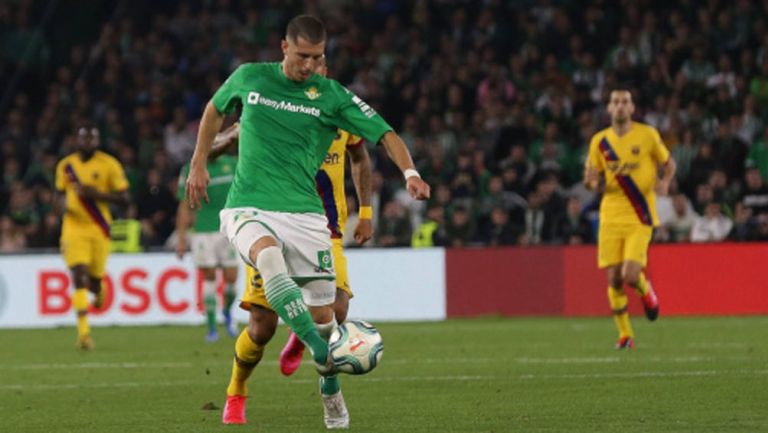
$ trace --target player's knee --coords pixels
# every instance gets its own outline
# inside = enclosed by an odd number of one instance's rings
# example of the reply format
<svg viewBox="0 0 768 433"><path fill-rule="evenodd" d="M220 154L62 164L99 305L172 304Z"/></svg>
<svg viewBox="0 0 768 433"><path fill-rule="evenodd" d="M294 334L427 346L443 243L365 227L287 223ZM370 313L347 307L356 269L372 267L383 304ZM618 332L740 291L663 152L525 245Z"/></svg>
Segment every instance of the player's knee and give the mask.
<svg viewBox="0 0 768 433"><path fill-rule="evenodd" d="M237 279L238 270L235 266L234 268L225 268L223 273L224 279L227 284L232 284L236 283Z"/></svg>
<svg viewBox="0 0 768 433"><path fill-rule="evenodd" d="M89 277L88 279L87 268L83 265L78 265L71 268L72 279L74 284L76 288L90 288Z"/></svg>
<svg viewBox="0 0 768 433"><path fill-rule="evenodd" d="M333 303L328 305L320 306L310 306L309 309L313 320L316 324L320 324L332 322L334 319L334 314Z"/></svg>
<svg viewBox="0 0 768 433"><path fill-rule="evenodd" d="M216 269L207 267L205 268L199 268L201 272L203 279L207 281L214 281L216 278Z"/></svg>
<svg viewBox="0 0 768 433"><path fill-rule="evenodd" d="M280 249L275 245L271 245L264 248L259 249L256 257L255 263L261 274L265 283L277 275L283 273L287 273L287 269L284 258ZM256 242L253 247L255 247L260 242Z"/></svg>
<svg viewBox="0 0 768 433"><path fill-rule="evenodd" d="M271 340L275 333L278 322L277 316L274 312L262 307L254 306L252 309L247 328L247 332L252 341L259 345L264 346Z"/></svg>
<svg viewBox="0 0 768 433"><path fill-rule="evenodd" d="M631 286L636 286L639 280L639 272L638 272L634 270L624 270L622 273L622 278L624 282Z"/></svg>

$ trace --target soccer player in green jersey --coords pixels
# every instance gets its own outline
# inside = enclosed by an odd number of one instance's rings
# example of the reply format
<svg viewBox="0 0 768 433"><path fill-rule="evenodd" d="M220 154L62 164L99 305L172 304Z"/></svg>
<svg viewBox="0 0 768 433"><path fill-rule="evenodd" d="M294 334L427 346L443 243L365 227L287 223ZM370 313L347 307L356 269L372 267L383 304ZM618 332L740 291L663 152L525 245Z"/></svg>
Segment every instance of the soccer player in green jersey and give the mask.
<svg viewBox="0 0 768 433"><path fill-rule="evenodd" d="M241 65L217 91L204 111L187 182L187 199L193 208L208 199L206 190L210 178L205 164L214 138L220 129L225 115L233 113L238 104L242 105L239 139L239 160L224 210L220 214L221 228L244 260L259 269L263 279L267 298L277 314L309 348L321 378L321 391L327 428L348 428L349 416L340 389L335 367L330 360L327 341L336 326L332 309L336 292L329 230L321 201L315 189L315 176L338 129L343 129L372 142L381 142L390 157L404 174L407 189L412 197L422 200L429 198L431 188L419 177L404 142L371 107L337 82L313 73L324 57L326 34L322 23L312 16L297 16L288 23L285 39L281 43L284 56L282 63L254 63ZM245 381L264 352L255 332L262 312L254 307L247 330L238 338L231 382L223 417L225 423L245 423Z"/></svg>
<svg viewBox="0 0 768 433"><path fill-rule="evenodd" d="M188 249L187 228L192 224L194 232L190 237L194 264L203 276L202 298L206 316L208 342L218 341L216 278L218 269L222 270L224 281L224 304L222 310L227 332L231 337L237 337L238 331L231 314L231 307L236 298L235 284L237 280L239 258L226 237L219 229L219 213L225 204L228 191L234 175L237 159L230 155L224 155L214 160L209 160L207 167L211 178L208 189L209 201L194 213L185 199L186 179L190 164L184 166L179 177L178 197L179 201L176 220L177 241L176 252L178 257L182 258ZM225 142L237 134L237 124L215 137L217 142Z"/></svg>

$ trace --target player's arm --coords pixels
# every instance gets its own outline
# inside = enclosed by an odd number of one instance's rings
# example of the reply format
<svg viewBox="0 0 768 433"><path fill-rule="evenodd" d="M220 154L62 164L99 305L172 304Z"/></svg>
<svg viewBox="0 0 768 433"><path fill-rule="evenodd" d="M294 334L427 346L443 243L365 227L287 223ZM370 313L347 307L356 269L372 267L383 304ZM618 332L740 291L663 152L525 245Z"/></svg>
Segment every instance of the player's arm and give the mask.
<svg viewBox="0 0 768 433"><path fill-rule="evenodd" d="M371 192L371 162L367 151L362 143L346 148L350 158L350 166L359 204L359 220L354 235L355 241L362 245L370 239L373 233L372 221Z"/></svg>
<svg viewBox="0 0 768 433"><path fill-rule="evenodd" d="M398 167L402 171L407 183L407 189L411 196L419 200L424 200L430 198L430 186L422 180L419 174L416 170L409 151L400 136L393 131L388 131L382 136L381 141L389 157Z"/></svg>
<svg viewBox="0 0 768 433"><path fill-rule="evenodd" d="M583 182L588 189L594 191L598 191L603 188L605 183L604 172L602 168L602 160L599 152L597 136L594 136L591 141L589 148L588 155L584 165Z"/></svg>
<svg viewBox="0 0 768 433"><path fill-rule="evenodd" d="M669 187L671 182L675 175L677 168L676 161L670 155L666 163L659 166L659 170L661 173L661 178L657 181L656 190L658 194L663 195L667 195L669 192Z"/></svg>
<svg viewBox="0 0 768 433"><path fill-rule="evenodd" d="M192 217L192 211L185 199L181 199L177 208L176 221L176 231L177 235L176 252L178 258L182 259L187 249L187 230L191 223Z"/></svg>
<svg viewBox="0 0 768 433"><path fill-rule="evenodd" d="M658 163L658 169L661 173L661 178L659 178L656 184L656 192L661 195L667 195L669 190L669 186L676 172L677 165L673 158L661 139L660 135L656 129L651 129L651 139L653 142L652 158Z"/></svg>
<svg viewBox="0 0 768 433"><path fill-rule="evenodd" d="M208 156L208 160L212 161L216 159L220 156L228 152L233 148L237 146L239 142L239 123L235 122L235 123L215 136L212 147Z"/></svg>
<svg viewBox="0 0 768 433"><path fill-rule="evenodd" d="M186 198L191 208L195 209L200 207L201 200L209 201L207 194L207 188L209 181L209 174L206 165L214 140L223 123L224 115L220 113L214 105L212 101L209 101L205 108L203 115L200 121L199 129L195 148L190 165L190 169L186 184Z"/></svg>
<svg viewBox="0 0 768 433"><path fill-rule="evenodd" d="M128 205L130 202L130 196L127 189L119 191L107 192L101 192L92 187L79 184L75 184L73 187L78 194L85 198L100 201L105 201L111 203L122 205Z"/></svg>

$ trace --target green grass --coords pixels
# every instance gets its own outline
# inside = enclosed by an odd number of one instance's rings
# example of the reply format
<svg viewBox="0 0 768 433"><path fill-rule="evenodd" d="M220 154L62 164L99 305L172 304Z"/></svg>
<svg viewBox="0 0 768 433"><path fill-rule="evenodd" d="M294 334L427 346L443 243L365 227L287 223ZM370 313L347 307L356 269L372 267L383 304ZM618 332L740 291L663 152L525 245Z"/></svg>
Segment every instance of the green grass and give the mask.
<svg viewBox="0 0 768 433"><path fill-rule="evenodd" d="M351 432L376 432L740 432L768 431L768 349L765 344L768 317L712 318L664 318L653 324L634 318L639 345L632 352L613 351L614 329L609 317L582 319L545 318L456 320L434 323L379 324L387 346L381 366L368 376L341 378L352 419ZM247 426L221 426L219 410L202 410L209 401L221 408L229 376L233 341L227 338L215 344L203 343L204 329L196 327L95 328L96 351L82 354L74 349L74 329L0 331L0 432L324 432L316 376L308 362L291 379L280 376L276 359L287 334L281 329L250 381Z"/></svg>

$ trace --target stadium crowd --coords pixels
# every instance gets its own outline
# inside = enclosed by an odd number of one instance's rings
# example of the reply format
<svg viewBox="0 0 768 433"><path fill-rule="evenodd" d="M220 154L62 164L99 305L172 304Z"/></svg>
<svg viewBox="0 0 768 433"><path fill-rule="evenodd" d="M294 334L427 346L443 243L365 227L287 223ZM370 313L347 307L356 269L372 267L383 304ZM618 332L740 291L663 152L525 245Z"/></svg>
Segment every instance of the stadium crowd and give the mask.
<svg viewBox="0 0 768 433"><path fill-rule="evenodd" d="M298 12L314 13L327 21L329 73L379 111L406 140L422 176L433 186L433 198L426 206L408 198L401 175L374 143L367 143L373 159L375 247L570 244L593 242L598 199L581 185L582 166L590 137L609 123L605 112L606 93L617 84L632 87L637 109L635 118L657 127L680 167L670 195L657 201L661 226L655 233L656 242L768 241L768 3L747 1L624 1L584 0L473 1L317 0L304 2L215 0L179 2L128 1L94 2L20 0L0 3L0 80L5 83L0 102L0 252L57 247L62 208L52 187L55 162L73 150L75 124L88 118L100 125L102 149L121 160L130 181L133 204L116 215L140 221L144 248L167 248L173 242L177 176L194 149L198 118L211 94L237 65L251 61L279 61L281 33L288 18ZM350 185L350 209L357 209Z"/></svg>

